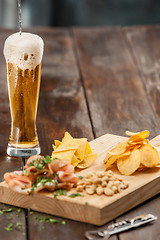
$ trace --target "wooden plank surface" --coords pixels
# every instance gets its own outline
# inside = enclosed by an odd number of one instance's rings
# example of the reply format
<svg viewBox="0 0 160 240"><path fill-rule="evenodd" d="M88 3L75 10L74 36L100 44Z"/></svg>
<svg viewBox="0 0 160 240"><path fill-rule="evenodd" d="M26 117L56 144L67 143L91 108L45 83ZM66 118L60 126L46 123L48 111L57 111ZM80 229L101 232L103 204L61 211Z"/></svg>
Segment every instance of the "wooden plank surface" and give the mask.
<svg viewBox="0 0 160 240"><path fill-rule="evenodd" d="M107 132L120 135L124 135L124 130L129 129L132 131L139 131L143 129L147 129L151 131L151 137L156 136L156 131L159 127L157 120L151 107L146 93L140 77L138 71L137 67L133 61L132 52L130 52L120 28L91 28L87 29L73 29L75 44L77 51L78 59L85 88L90 110L95 133L96 137L100 136Z"/></svg>
<svg viewBox="0 0 160 240"><path fill-rule="evenodd" d="M154 111L158 117L159 120L160 118L160 110L159 106L160 96L159 82L160 62L160 54L157 50L160 46L159 37L160 39L160 26L156 26L154 27L150 26L146 27L144 26L142 27L124 28L124 33L131 51L133 52L133 56L138 69L142 77L143 82L150 102L153 107Z"/></svg>

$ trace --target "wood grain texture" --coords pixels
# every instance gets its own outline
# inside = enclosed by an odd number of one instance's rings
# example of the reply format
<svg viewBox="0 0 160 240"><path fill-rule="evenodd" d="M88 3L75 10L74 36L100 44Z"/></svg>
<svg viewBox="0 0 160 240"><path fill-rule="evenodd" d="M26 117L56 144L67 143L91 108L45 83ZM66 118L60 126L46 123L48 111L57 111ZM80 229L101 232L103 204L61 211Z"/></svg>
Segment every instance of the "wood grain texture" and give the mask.
<svg viewBox="0 0 160 240"><path fill-rule="evenodd" d="M153 115L157 120L158 124L160 120L159 99L159 61L160 57L158 49L159 47L159 34L160 26L143 26L141 27L127 27L123 29L124 36L129 49L133 56L134 62L140 75L143 82L144 87L146 90L149 103L152 107L153 111ZM160 229L159 228L159 219L154 224L147 226L144 228L139 228L131 232L123 233L119 235L120 240L135 239L144 239L153 240L151 239L159 240ZM159 217L159 211L160 199L158 194L157 196L153 198L137 208L131 211L117 219L118 222L121 219L132 217L136 215L140 215L144 213L153 213ZM156 135L159 134L159 124L157 126L151 127L152 130L154 128ZM159 140L159 136L152 140L153 144L158 144Z"/></svg>
<svg viewBox="0 0 160 240"><path fill-rule="evenodd" d="M154 111L158 117L159 121L160 119L160 109L159 105L160 97L160 85L159 81L160 77L159 78L160 68L160 54L158 50L160 48L160 44L159 40L160 36L160 26L144 26L142 27L124 28L124 35L125 35L128 42L128 44L133 54L137 68L139 71L142 77L149 99L150 102L153 107ZM158 133L160 129L160 128L157 129Z"/></svg>
<svg viewBox="0 0 160 240"><path fill-rule="evenodd" d="M45 28L45 32L43 29L36 30L35 28L34 32L40 35L43 39L45 44L43 61L42 68L42 76L41 85L40 96L37 120L38 134L40 143L42 150L42 155L51 154L52 149L51 144L53 144L54 139L61 139L67 129L74 137L85 137L87 136L89 140L93 139L92 131L88 115L88 112L84 96L83 89L81 85L78 67L77 67L71 40L68 30L64 29L50 29Z"/></svg>
<svg viewBox="0 0 160 240"><path fill-rule="evenodd" d="M8 142L10 130L10 113L9 106L8 93L7 84L6 69L4 57L2 53L3 53L3 48L5 39L14 31L0 29L1 34L0 35L0 53L1 51L0 58L0 70L1 74L0 75L0 181L4 180L3 179L3 174L8 171L21 170L22 168L22 163L21 159L8 157L6 154L6 150ZM11 240L13 239L22 240L26 239L26 231L24 210L19 215L19 219L17 216L17 211L16 213L17 208L13 208L14 210L12 213L7 214L0 214L0 234L1 234L0 238L6 240ZM13 232L9 232L4 229L4 228L8 226L9 223L15 223L20 221L22 223L23 227L24 228L20 231L14 230ZM3 204L0 204L0 208L5 209L8 207ZM13 215L13 219L9 221L8 216L11 214Z"/></svg>
<svg viewBox="0 0 160 240"><path fill-rule="evenodd" d="M102 135L106 132L116 134L123 135L125 130L129 129L132 131L139 131L143 129L149 129L151 132L151 137L156 136L156 130L159 126L149 102L136 65L134 63L132 54L129 49L120 28L92 28L86 29L73 29L75 44L77 51L78 59L88 101L96 137Z"/></svg>
<svg viewBox="0 0 160 240"><path fill-rule="evenodd" d="M26 208L30 208L34 210L67 218L84 222L90 223L96 225L102 225L118 216L132 208L138 205L144 201L152 197L160 192L160 188L159 184L160 178L160 168L147 169L140 172L138 171L131 176L123 176L120 174L115 166L110 167L116 175L118 177L129 182L129 188L111 197L106 197L105 195L99 196L96 194L92 195L88 195L84 192L82 193L83 197L72 198L67 197L76 191L73 189L69 191L67 196L59 196L58 199L54 199L53 195L51 193L43 191L36 194L36 193L30 196L14 192L9 189L6 183L0 183L0 201L6 203L17 206ZM98 170L105 170L104 159L107 151L115 146L120 142L124 142L125 138L119 136L107 134L90 142L90 145L98 155L98 157L94 163L88 168L76 173L84 177L88 172L96 172L98 168ZM157 141L156 147L160 146L160 142Z"/></svg>

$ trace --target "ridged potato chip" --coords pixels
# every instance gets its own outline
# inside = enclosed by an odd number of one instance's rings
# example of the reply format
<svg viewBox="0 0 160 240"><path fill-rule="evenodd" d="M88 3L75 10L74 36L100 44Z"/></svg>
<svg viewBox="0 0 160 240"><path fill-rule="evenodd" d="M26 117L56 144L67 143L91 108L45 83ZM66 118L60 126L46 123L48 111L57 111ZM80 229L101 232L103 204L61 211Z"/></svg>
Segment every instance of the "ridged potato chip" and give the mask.
<svg viewBox="0 0 160 240"><path fill-rule="evenodd" d="M141 163L146 167L154 167L158 164L159 160L159 156L157 151L154 147L149 144L144 145L140 150L141 156Z"/></svg>
<svg viewBox="0 0 160 240"><path fill-rule="evenodd" d="M137 169L140 171L147 167L154 167L158 165L159 159L159 155L157 149L156 149L148 142L150 141L145 138L149 136L149 132L150 131L146 130L141 132L135 133L127 131L126 132L127 135L131 136L127 141L119 144L113 149L110 151L108 151L108 153L105 159L106 167L106 169L114 163L116 163L118 169L122 174L126 175L130 175L136 171Z"/></svg>
<svg viewBox="0 0 160 240"><path fill-rule="evenodd" d="M106 163L106 169L108 169L108 167L112 165L112 164L116 162L116 160L121 159L119 158L123 158L129 156L130 156L131 152L130 151L126 151L128 152L125 152L121 154L117 155L113 155L109 157Z"/></svg>
<svg viewBox="0 0 160 240"><path fill-rule="evenodd" d="M126 131L125 134L128 136L136 136L134 135L141 137L139 138L143 138L143 139L148 137L150 133L148 130L146 130L144 131L135 133L130 131Z"/></svg>
<svg viewBox="0 0 160 240"><path fill-rule="evenodd" d="M150 131L146 130L135 134L130 137L129 142L141 141L141 139L144 139L148 137L149 136L149 132Z"/></svg>
<svg viewBox="0 0 160 240"><path fill-rule="evenodd" d="M119 143L115 148L110 151L109 152L110 155L115 155L124 153L126 150L127 142L122 142L124 143Z"/></svg>
<svg viewBox="0 0 160 240"><path fill-rule="evenodd" d="M130 156L123 158L118 159L117 161L117 165L118 169L120 172L121 173L128 176L135 172L140 166L141 159L141 155L139 150L137 149L133 151Z"/></svg>

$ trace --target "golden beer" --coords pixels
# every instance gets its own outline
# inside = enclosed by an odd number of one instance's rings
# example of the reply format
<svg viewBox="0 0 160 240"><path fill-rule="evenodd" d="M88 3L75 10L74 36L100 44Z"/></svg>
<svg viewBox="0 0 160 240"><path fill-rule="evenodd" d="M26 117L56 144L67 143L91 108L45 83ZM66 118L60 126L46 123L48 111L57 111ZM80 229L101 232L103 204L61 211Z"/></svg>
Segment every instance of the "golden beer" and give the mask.
<svg viewBox="0 0 160 240"><path fill-rule="evenodd" d="M36 126L36 119L40 85L41 73L41 63L43 51L43 40L39 36L27 33L23 33L22 37L16 34L11 35L9 40L5 42L4 53L6 59L7 71L8 90L9 96L11 115L11 129L7 151L10 156L17 156L26 157L35 154L39 154L40 150L37 133Z"/></svg>
<svg viewBox="0 0 160 240"><path fill-rule="evenodd" d="M41 73L41 63L33 70L25 69L27 70L22 70L11 63L7 63L7 67L8 85L9 95L11 111L12 123L10 136L9 143L13 146L22 148L31 147L38 145L38 140L36 128L36 117L38 101L39 96L39 92ZM15 80L15 76L17 76L16 78Z"/></svg>

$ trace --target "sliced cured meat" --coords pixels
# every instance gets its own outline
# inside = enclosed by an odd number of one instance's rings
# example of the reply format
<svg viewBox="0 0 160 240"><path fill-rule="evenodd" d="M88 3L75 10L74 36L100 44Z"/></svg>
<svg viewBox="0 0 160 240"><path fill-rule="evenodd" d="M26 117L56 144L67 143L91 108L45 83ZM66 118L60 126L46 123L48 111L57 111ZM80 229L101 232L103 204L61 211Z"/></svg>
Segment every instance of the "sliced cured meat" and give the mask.
<svg viewBox="0 0 160 240"><path fill-rule="evenodd" d="M56 159L58 160L52 160L52 161L48 166L51 173L52 175L53 171L55 174L59 169L63 169L64 167L68 166L68 162L67 161Z"/></svg>
<svg viewBox="0 0 160 240"><path fill-rule="evenodd" d="M31 187L27 188L23 188L18 182L14 182L17 180L15 180L11 182L10 181L9 188L11 188L13 191L25 194L27 194L35 192L35 193L40 191L44 189L48 189L50 191L54 191L56 189L57 185L57 181L53 180L52 182L48 182L44 184L40 183L36 184L38 185L34 187L34 189Z"/></svg>
<svg viewBox="0 0 160 240"><path fill-rule="evenodd" d="M13 172L8 173L10 172L8 172L4 174L4 179L6 182L7 183L14 179L18 176L22 176L23 172L24 171L15 171Z"/></svg>
<svg viewBox="0 0 160 240"><path fill-rule="evenodd" d="M58 189L64 189L69 190L75 185L73 183L69 183L65 182L63 183L58 183L57 188Z"/></svg>
<svg viewBox="0 0 160 240"><path fill-rule="evenodd" d="M29 165L34 161L39 162L40 160L44 160L45 158L43 156L39 155L34 155L30 157L29 157L24 167L24 169L27 169L28 168L28 164Z"/></svg>
<svg viewBox="0 0 160 240"><path fill-rule="evenodd" d="M78 181L78 177L73 173L70 173L62 171L58 171L57 174L60 181L63 182L73 183L73 185L76 185Z"/></svg>
<svg viewBox="0 0 160 240"><path fill-rule="evenodd" d="M26 194L31 192L37 192L43 189L48 189L49 191L53 191L56 189L60 189L60 188L69 190L70 189L74 186L75 186L78 181L78 177L74 174L74 168L71 164L70 166L67 161L58 159L52 161L48 155L45 159L42 155L36 155L29 158L26 163L24 171L17 171L9 173L5 173L4 175L4 179L8 185L10 189L14 191Z"/></svg>

